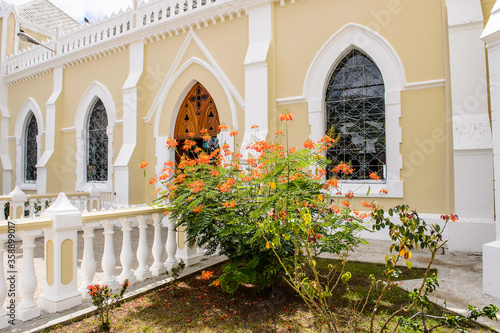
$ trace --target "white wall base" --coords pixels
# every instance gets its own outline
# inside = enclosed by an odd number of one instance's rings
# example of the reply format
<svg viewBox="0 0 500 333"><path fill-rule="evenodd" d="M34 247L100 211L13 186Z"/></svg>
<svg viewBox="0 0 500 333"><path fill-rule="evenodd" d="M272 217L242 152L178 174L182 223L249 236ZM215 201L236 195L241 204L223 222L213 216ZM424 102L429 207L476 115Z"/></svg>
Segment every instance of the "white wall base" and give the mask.
<svg viewBox="0 0 500 333"><path fill-rule="evenodd" d="M451 251L475 252L480 253L483 249L483 244L491 242L495 240L495 223L492 221L459 221L448 224L448 250Z"/></svg>
<svg viewBox="0 0 500 333"><path fill-rule="evenodd" d="M147 279L152 277L152 272L148 270L149 271L139 271L137 270L134 274L138 282L139 281L143 281Z"/></svg>
<svg viewBox="0 0 500 333"><path fill-rule="evenodd" d="M494 241L483 246L483 292L498 298L500 298L500 241Z"/></svg>
<svg viewBox="0 0 500 333"><path fill-rule="evenodd" d="M179 250L177 254L176 253L176 258L180 263L180 260L183 260L184 264L185 262L186 267L193 265L194 265L200 262L203 256L204 255L196 253L196 249L194 252L194 253L190 251L189 255L185 253L182 253L182 251L179 255Z"/></svg>
<svg viewBox="0 0 500 333"><path fill-rule="evenodd" d="M167 270L166 267L162 266L164 267L152 267L151 270L153 276L158 276L164 274L166 271Z"/></svg>
<svg viewBox="0 0 500 333"><path fill-rule="evenodd" d="M39 301L40 307L45 310L51 313L59 312L73 307L82 304L82 295L80 291L79 291L57 298L51 297L51 295L45 294L40 296Z"/></svg>
<svg viewBox="0 0 500 333"><path fill-rule="evenodd" d="M449 251L458 251L480 253L483 251L483 244L491 242L495 240L495 224L493 220L483 219L460 219L456 222L449 222L447 228L443 234L444 238L448 240L447 247ZM373 232L364 231L359 235L363 238L368 240L372 239L379 240L390 240L387 230L383 229L382 230ZM425 220L427 224L433 224L437 223L443 227L444 221L440 219L440 215L434 214L419 214L420 217ZM397 219L393 218L392 223L398 223ZM371 223L367 228L371 231Z"/></svg>

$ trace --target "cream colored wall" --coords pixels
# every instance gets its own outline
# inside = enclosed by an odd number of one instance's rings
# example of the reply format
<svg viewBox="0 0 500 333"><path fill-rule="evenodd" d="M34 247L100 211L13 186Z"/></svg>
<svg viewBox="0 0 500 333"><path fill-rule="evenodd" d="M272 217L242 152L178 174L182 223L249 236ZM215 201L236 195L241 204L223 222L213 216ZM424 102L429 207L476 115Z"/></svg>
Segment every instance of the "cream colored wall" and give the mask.
<svg viewBox="0 0 500 333"><path fill-rule="evenodd" d="M109 91L113 98L117 114L117 119L120 120L123 118L122 112L123 108L122 103L122 87L128 75L128 51L105 57L72 67L65 69L63 79L63 92L61 96L61 106L57 111L61 110L61 117L58 121L57 127L58 131L63 128L73 127L75 124L75 117L78 106L83 95L92 82L96 81L102 83ZM71 132L62 134L62 145L58 145L56 139L56 144L59 158L64 157L63 165L67 167L68 173L64 175L64 181L61 185L63 191L74 191L76 179L76 132ZM113 142L113 163L117 156L122 145L122 126L118 125L114 127Z"/></svg>
<svg viewBox="0 0 500 333"><path fill-rule="evenodd" d="M281 7L276 3L275 15L277 98L301 96L306 73L316 54L331 36L346 24L352 22L367 26L381 34L389 42L401 59L406 73L408 83L445 78L444 56L446 41L443 40L441 3L435 0L409 1L400 1L398 7L389 7L387 2L365 0L353 1L347 0L331 1L317 1L300 2L292 6ZM445 122L445 98L444 87L402 92L402 116L400 122L403 138L400 148L404 163L401 177L404 182L404 199L386 199L378 200L388 207L396 203L406 202L422 212L441 214L448 207L446 203L446 190L449 186L445 176L448 171L445 148L451 138L440 137L440 142L435 143L432 153L424 152L424 158L417 168L412 166L408 158L418 159L421 149L418 145L430 138L433 130L447 135L450 124ZM286 106L295 115L289 131L295 135L291 138L291 145L300 147L310 133L308 114L308 104L303 103ZM277 120L270 123L273 124L283 127ZM279 112L283 112L285 107L278 107ZM420 19L426 17L425 23Z"/></svg>
<svg viewBox="0 0 500 333"><path fill-rule="evenodd" d="M16 25L15 18L13 13L10 13L7 20L7 33L6 50L5 54L8 56L13 54L14 52L15 38L16 28L15 30Z"/></svg>
<svg viewBox="0 0 500 333"><path fill-rule="evenodd" d="M8 106L11 117L9 123L9 136L14 136L16 121L19 113L22 107L29 97L33 98L36 102L40 109L42 114L44 127L46 124L46 120L45 105L52 93L53 81L53 77L52 72L12 86L8 88ZM9 153L13 169L12 179L13 183L11 186L13 188L16 175L16 140L9 140ZM38 128L39 134L46 129ZM42 154L44 149L44 140L42 140Z"/></svg>
<svg viewBox="0 0 500 333"><path fill-rule="evenodd" d="M491 11L496 1L497 0L481 0L481 3L483 11L483 15L485 22L485 26L487 22L488 21L491 14Z"/></svg>
<svg viewBox="0 0 500 333"><path fill-rule="evenodd" d="M132 203L150 202L152 198L151 193L155 188L148 186L142 170L137 167L143 159L150 163L150 170L154 170L153 166L156 162L156 149L153 130L155 115L149 123L144 123L141 119L147 115L164 81L188 34L181 34L177 36L146 45L144 59L145 63L143 75L138 85L139 97L138 147L133 156L133 161L130 171L135 181L131 184L130 199ZM245 77L243 65L248 45L248 18L245 16L199 30L193 30L243 98ZM214 99L218 110L221 122L227 125L230 130L233 122L228 100L221 85L211 73L198 64L194 64L179 76L168 95L163 106L160 124L160 136L170 136L174 125L179 105L196 80L202 83ZM191 41L176 70L193 57L210 62L195 42ZM235 99L240 134L235 141L240 144L243 137L244 119L244 112Z"/></svg>

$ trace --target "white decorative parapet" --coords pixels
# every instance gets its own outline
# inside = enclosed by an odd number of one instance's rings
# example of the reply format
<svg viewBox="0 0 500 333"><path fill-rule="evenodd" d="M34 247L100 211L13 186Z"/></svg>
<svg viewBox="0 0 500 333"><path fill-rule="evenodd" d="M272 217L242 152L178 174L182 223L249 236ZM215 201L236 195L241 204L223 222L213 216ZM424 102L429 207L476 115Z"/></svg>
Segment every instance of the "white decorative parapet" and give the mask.
<svg viewBox="0 0 500 333"><path fill-rule="evenodd" d="M174 222L168 220L163 213L165 208L148 206L88 212L81 212L71 203L66 195L61 193L51 207L47 209L42 217L26 218L0 222L0 264L3 269L0 273L0 329L8 327L10 319L28 321L41 315L41 311L58 312L81 304L82 298L88 298L87 286L94 283L107 284L115 288L127 278L131 283L162 274L177 264L176 253L189 265L201 256L194 247L189 247L185 240L184 232L176 232ZM14 253L19 244L14 241L20 237L22 244L22 267L17 267L15 262L2 262L6 243L9 254ZM36 267L34 255L36 237L43 233L44 248L43 265ZM140 242L135 254L132 249L131 232L138 226ZM117 233L121 233L122 245L119 259L115 257L114 244ZM94 229L104 227L104 243L94 243ZM96 260L100 263L104 273L102 280L95 282ZM78 263L77 243L84 241L83 256L79 270ZM43 277L44 284L41 296L37 297L41 290L37 290L37 277ZM118 277L114 275L118 259L123 269ZM21 298L7 298L7 290L20 294ZM102 258L95 258L94 246L103 254ZM149 228L153 228L154 235L150 240L146 235ZM162 239L162 228L167 228L167 240ZM77 271L80 272L82 281L78 287ZM155 258L152 267L148 267L148 259ZM133 272L134 262L138 262L139 267ZM166 262L161 261L166 251ZM178 237L181 250L178 251Z"/></svg>
<svg viewBox="0 0 500 333"><path fill-rule="evenodd" d="M88 49L104 42L115 39L141 29L146 29L150 26L180 18L183 22L179 24L183 30L193 23L200 25L198 21L188 22L181 18L221 4L233 2L234 0L153 0L148 2L141 2L136 10L130 8L99 20L92 22L74 30L61 33L58 38L43 43L43 45L55 51L54 53L41 46L35 46L11 56L6 59L4 75L9 75L21 70L30 68L37 64L43 63L53 58L60 58L80 50ZM221 12L220 15L211 16L205 20L205 25L209 19L214 22L218 19L224 20L224 16ZM92 52L101 56L100 52L105 52L106 48L102 50L93 48ZM94 56L82 55L85 62ZM50 70L50 65L40 69L41 72ZM239 16L240 10L233 11ZM69 59L69 61L78 59Z"/></svg>

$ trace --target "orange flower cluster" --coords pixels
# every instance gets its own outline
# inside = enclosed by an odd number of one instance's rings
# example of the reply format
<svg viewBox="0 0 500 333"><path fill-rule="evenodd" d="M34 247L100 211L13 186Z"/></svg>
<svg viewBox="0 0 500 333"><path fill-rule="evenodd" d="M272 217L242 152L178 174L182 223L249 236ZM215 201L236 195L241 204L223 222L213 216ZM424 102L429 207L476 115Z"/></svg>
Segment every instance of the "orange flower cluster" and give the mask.
<svg viewBox="0 0 500 333"><path fill-rule="evenodd" d="M230 134L231 137L233 137L237 135L238 135L238 131L231 131Z"/></svg>
<svg viewBox="0 0 500 333"><path fill-rule="evenodd" d="M258 125L255 125L251 126L251 129L257 129L260 127Z"/></svg>
<svg viewBox="0 0 500 333"><path fill-rule="evenodd" d="M225 125L220 125L218 126L220 130L227 130L227 126Z"/></svg>
<svg viewBox="0 0 500 333"><path fill-rule="evenodd" d="M367 208L371 208L372 206L373 205L367 202L363 201L362 203L361 201L362 206L366 207Z"/></svg>
<svg viewBox="0 0 500 333"><path fill-rule="evenodd" d="M208 135L205 135L201 138L205 141L210 141L212 139L210 135L206 134Z"/></svg>
<svg viewBox="0 0 500 333"><path fill-rule="evenodd" d="M154 176L153 178L150 178L148 182L150 185L155 184L153 183L157 182L157 180Z"/></svg>
<svg viewBox="0 0 500 333"><path fill-rule="evenodd" d="M195 206L193 209L194 212L197 213L201 212L203 207L202 205L198 205L200 206Z"/></svg>
<svg viewBox="0 0 500 333"><path fill-rule="evenodd" d="M328 181L328 185L331 187L336 188L338 187L338 179L334 178L330 178Z"/></svg>
<svg viewBox="0 0 500 333"><path fill-rule="evenodd" d="M166 142L166 143L168 146L168 148L172 148L177 146L178 144L178 143L175 139L171 138L169 138Z"/></svg>
<svg viewBox="0 0 500 333"><path fill-rule="evenodd" d="M231 208L235 207L236 203L235 201L229 201L231 202L226 202L222 203L222 207L223 206L227 208Z"/></svg>
<svg viewBox="0 0 500 333"><path fill-rule="evenodd" d="M147 167L148 166L148 162L145 161L140 164L140 168L143 169Z"/></svg>
<svg viewBox="0 0 500 333"><path fill-rule="evenodd" d="M370 173L369 176L371 179L376 180L380 180L380 178L375 171L374 173Z"/></svg>
<svg viewBox="0 0 500 333"><path fill-rule="evenodd" d="M228 178L227 180L217 187L220 192L229 192L229 191L231 188L236 182L233 178Z"/></svg>
<svg viewBox="0 0 500 333"><path fill-rule="evenodd" d="M200 181L196 181L190 184L189 185L190 189L191 187L193 191L195 193L197 193L202 191L204 186L205 185L203 181L199 180Z"/></svg>
<svg viewBox="0 0 500 333"><path fill-rule="evenodd" d="M345 197L349 199L352 199L354 196L355 195L351 192L347 192L349 193L345 194Z"/></svg>
<svg viewBox="0 0 500 333"><path fill-rule="evenodd" d="M277 130L275 134L276 136L281 135L283 135L283 133L281 129L279 130Z"/></svg>
<svg viewBox="0 0 500 333"><path fill-rule="evenodd" d="M209 280L212 276L213 278L213 271L207 271L203 270L201 274L201 279L204 280Z"/></svg>
<svg viewBox="0 0 500 333"><path fill-rule="evenodd" d="M280 121L291 121L293 120L293 116L292 113L288 112L284 114L280 114Z"/></svg>
<svg viewBox="0 0 500 333"><path fill-rule="evenodd" d="M388 194L388 191L385 189L381 189L379 192L379 193L384 194Z"/></svg>
<svg viewBox="0 0 500 333"><path fill-rule="evenodd" d="M343 173L347 175L352 175L354 169L352 167L345 163L341 163L336 166L336 167L332 169L332 171L338 174L341 173Z"/></svg>
<svg viewBox="0 0 500 333"><path fill-rule="evenodd" d="M315 147L315 143L313 141L309 140L308 140L303 143L303 144L305 148L309 149L313 149Z"/></svg>
<svg viewBox="0 0 500 333"><path fill-rule="evenodd" d="M187 141L186 139L182 148L185 150L189 150L192 147L196 145L196 142L188 139Z"/></svg>
<svg viewBox="0 0 500 333"><path fill-rule="evenodd" d="M350 207L350 202L346 201L343 201L340 203L347 207Z"/></svg>

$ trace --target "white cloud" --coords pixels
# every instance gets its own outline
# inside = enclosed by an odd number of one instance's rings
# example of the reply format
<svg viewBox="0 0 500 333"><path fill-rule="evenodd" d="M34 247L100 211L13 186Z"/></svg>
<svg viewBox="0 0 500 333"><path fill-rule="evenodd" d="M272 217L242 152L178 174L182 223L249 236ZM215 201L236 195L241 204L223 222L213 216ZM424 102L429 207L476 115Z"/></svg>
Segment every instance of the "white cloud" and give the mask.
<svg viewBox="0 0 500 333"><path fill-rule="evenodd" d="M100 18L102 18L107 15L109 16L114 12L119 12L122 8L124 11L127 7L132 6L132 0L49 0L54 4L70 15L80 22L86 17L90 20ZM24 4L32 0L6 0L6 2L12 3L18 5Z"/></svg>

